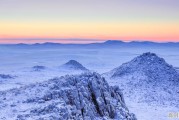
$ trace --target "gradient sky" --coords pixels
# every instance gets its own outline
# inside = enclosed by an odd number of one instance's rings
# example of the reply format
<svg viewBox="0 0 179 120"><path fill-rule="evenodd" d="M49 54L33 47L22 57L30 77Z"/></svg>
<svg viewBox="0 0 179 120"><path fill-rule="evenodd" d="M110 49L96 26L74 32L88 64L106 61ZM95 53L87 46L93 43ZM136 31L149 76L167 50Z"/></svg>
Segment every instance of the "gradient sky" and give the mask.
<svg viewBox="0 0 179 120"><path fill-rule="evenodd" d="M83 43L106 40L122 40L126 41L137 40L145 40L161 42L170 41L179 41L179 0L0 0L0 43L14 43L55 42L70 43L68 42L79 43Z"/></svg>

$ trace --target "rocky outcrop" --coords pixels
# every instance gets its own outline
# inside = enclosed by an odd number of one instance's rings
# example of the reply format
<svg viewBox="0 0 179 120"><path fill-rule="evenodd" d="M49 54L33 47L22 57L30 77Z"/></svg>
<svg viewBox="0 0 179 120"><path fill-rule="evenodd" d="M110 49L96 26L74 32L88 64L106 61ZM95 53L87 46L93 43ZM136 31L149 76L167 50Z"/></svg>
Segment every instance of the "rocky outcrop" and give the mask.
<svg viewBox="0 0 179 120"><path fill-rule="evenodd" d="M14 119L23 120L27 119L40 120L72 120L103 120L107 119L126 120L136 120L135 115L130 113L125 104L122 93L121 93L120 89L116 86L113 87L109 86L105 79L100 76L99 74L95 73L86 73L81 75L75 76L68 76L57 78L55 78L45 82L31 85L19 88L6 91L0 92L0 115L1 113L0 119Z"/></svg>

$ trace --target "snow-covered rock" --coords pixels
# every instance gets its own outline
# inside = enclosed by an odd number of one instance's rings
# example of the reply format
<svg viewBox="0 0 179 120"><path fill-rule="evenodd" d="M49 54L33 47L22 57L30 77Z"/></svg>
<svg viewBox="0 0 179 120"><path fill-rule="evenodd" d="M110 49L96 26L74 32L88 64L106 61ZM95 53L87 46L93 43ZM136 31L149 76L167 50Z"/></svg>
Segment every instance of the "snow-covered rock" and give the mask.
<svg viewBox="0 0 179 120"><path fill-rule="evenodd" d="M125 95L133 100L137 100L137 102L155 103L164 104L162 105L168 104L172 105L177 106L179 105L179 92L178 88L179 84L179 75L175 68L167 63L166 63L164 59L157 56L156 54L148 52L141 55L135 58L129 62L125 63L109 72L104 74L104 76L109 77L109 79L114 81L118 81L118 85L124 90Z"/></svg>
<svg viewBox="0 0 179 120"><path fill-rule="evenodd" d="M105 79L96 73L85 73L85 74L73 76L66 76L58 78L51 79L51 80L40 83L34 84L16 89L7 90L7 91L0 92L0 119L7 119L28 120L73 120L105 120L109 119L124 120L136 120L135 115L130 113L126 106L124 101L123 96L120 90L117 86L109 86Z"/></svg>

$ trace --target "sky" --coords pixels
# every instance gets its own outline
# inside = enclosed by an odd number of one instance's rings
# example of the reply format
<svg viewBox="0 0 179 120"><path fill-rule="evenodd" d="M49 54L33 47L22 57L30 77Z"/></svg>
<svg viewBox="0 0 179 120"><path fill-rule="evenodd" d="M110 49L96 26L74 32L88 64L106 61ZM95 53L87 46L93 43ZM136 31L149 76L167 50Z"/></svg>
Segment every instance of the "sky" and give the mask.
<svg viewBox="0 0 179 120"><path fill-rule="evenodd" d="M0 43L38 43L49 42L72 43L81 43L98 42L108 40L113 40L134 41L132 40L145 41L168 42L168 41L179 42L179 0L0 0Z"/></svg>

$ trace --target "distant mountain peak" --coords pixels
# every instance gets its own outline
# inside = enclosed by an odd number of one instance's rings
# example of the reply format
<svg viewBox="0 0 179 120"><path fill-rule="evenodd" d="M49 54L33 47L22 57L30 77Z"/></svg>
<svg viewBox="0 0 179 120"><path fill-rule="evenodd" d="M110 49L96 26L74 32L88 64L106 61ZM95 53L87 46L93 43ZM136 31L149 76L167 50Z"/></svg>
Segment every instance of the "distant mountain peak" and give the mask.
<svg viewBox="0 0 179 120"><path fill-rule="evenodd" d="M68 65L66 64L70 65L68 64L72 65L70 64L76 65L74 64L81 65L80 63L75 60L70 60L65 64Z"/></svg>
<svg viewBox="0 0 179 120"><path fill-rule="evenodd" d="M61 43L56 43L50 42L47 42L43 43L36 43L31 45L50 45L48 46L53 45L61 45Z"/></svg>
<svg viewBox="0 0 179 120"><path fill-rule="evenodd" d="M73 70L89 70L82 65L82 64L75 60L69 60L69 61L61 66L62 67L66 69Z"/></svg>
<svg viewBox="0 0 179 120"><path fill-rule="evenodd" d="M117 42L117 44L121 43L125 43L123 41L119 40L110 40L103 42L106 44L116 44Z"/></svg>

